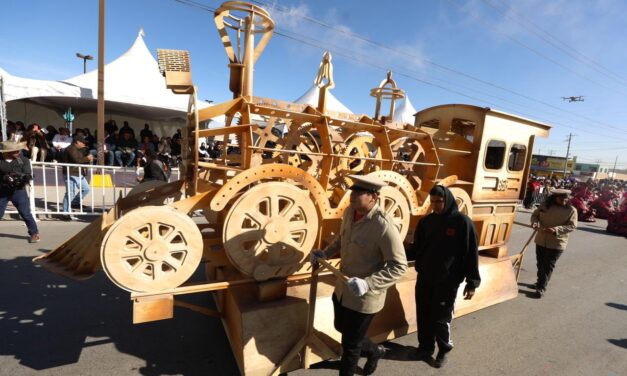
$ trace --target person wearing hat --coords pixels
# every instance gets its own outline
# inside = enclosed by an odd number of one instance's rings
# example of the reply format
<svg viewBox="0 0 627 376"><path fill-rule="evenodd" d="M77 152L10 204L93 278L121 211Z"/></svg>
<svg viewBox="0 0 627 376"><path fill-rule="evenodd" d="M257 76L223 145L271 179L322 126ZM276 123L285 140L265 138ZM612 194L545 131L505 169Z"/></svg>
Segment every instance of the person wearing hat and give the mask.
<svg viewBox="0 0 627 376"><path fill-rule="evenodd" d="M70 203L75 204L80 204L80 201L89 193L90 189L84 174L86 170L76 167L64 167L63 171L66 181L66 193L63 200L63 211L67 213L71 213L71 208ZM77 134L73 139L73 143L63 151L64 157L62 162L77 164L90 164L94 158L86 146L87 142L85 136L81 134ZM79 219L70 214L64 217L65 220L75 220ZM81 193L81 198L78 197L79 190Z"/></svg>
<svg viewBox="0 0 627 376"><path fill-rule="evenodd" d="M535 285L536 293L536 297L540 298L544 295L548 283L554 269L557 261L567 246L569 234L576 229L578 220L577 211L573 206L569 205L569 198L571 191L566 189L553 189L546 201L537 208L533 213L531 217L531 223L533 228L538 231L535 238L536 248L537 270L537 281Z"/></svg>
<svg viewBox="0 0 627 376"><path fill-rule="evenodd" d="M24 221L27 227L29 236L29 242L34 243L40 241L38 228L30 209L30 205L28 195L25 189L25 185L32 179L32 171L30 160L20 155L21 150L27 149L26 142L22 143L10 141L4 141L0 143L0 152L3 156L0 160L0 220L4 215L8 202L11 201Z"/></svg>
<svg viewBox="0 0 627 376"><path fill-rule="evenodd" d="M385 354L385 347L375 344L365 335L373 318L384 306L387 289L395 284L408 268L403 242L392 218L378 205L379 193L385 183L371 177L350 175L354 183L351 188L350 205L345 211L338 237L322 251L317 249L312 252L312 261L316 262L318 258L328 259L339 252L341 257L341 271L350 279L346 282L337 279L332 299L334 308L334 326L342 335L342 354L339 375L354 375L360 356L367 356L367 361L363 369L363 375L370 375L375 371L378 362Z"/></svg>
<svg viewBox="0 0 627 376"><path fill-rule="evenodd" d="M456 297L460 285L465 279L464 299L472 299L481 282L478 266L478 239L475 227L471 219L458 210L458 205L453 194L447 187L436 185L429 192L432 212L420 221L414 233L414 242L410 250L415 256L415 267L418 273L415 290L418 328L418 348L414 356L416 360L431 361L437 343L439 351L432 365L439 369L447 363L447 356L453 348L450 329Z"/></svg>

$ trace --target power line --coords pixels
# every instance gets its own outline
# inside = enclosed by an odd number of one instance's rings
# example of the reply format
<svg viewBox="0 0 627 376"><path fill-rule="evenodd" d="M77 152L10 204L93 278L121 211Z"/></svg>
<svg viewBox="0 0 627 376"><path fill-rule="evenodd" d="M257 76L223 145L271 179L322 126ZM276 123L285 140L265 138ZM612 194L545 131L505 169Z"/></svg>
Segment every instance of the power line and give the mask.
<svg viewBox="0 0 627 376"><path fill-rule="evenodd" d="M513 21L550 45L567 55L597 72L610 79L624 86L627 86L624 82L620 82L621 78L611 72L607 73L598 67L599 63L589 62L590 59L585 60L579 56L548 38L519 20L511 16L507 11L512 9L508 6L505 10L494 5L491 0L481 0L486 4L507 18ZM546 32L543 33L550 35L553 39L558 40Z"/></svg>
<svg viewBox="0 0 627 376"><path fill-rule="evenodd" d="M330 48L329 44L294 32L289 33L276 27L275 32L276 35L320 49L325 50L330 50L335 54L361 63L379 69L386 70L390 67L384 67L375 64L365 57L359 59L355 59L355 55L364 56L353 52L349 54L344 52L346 50L340 47L334 49ZM481 98L474 97L452 89L410 75L402 72L398 69L395 70L397 74L421 83L447 91L464 97L504 109L515 112L528 117L537 118L537 116L523 113L516 109L511 109L505 106L499 105ZM352 32L329 25L321 21L316 20L316 23L322 24L340 32L354 35L358 38L386 49L418 59L423 59L418 56L407 54L402 51L392 48L360 36ZM586 117L562 109L547 103L507 89L485 82L490 85L494 86L503 90L561 111L575 116ZM174 0L177 2L211 12L215 12L215 8L210 7L204 4L191 0ZM547 121L550 123L574 129L596 135L610 137L616 141L616 137L608 136L569 125L553 121ZM260 1L252 0L254 2L261 5L270 5ZM299 17L315 20L312 17L299 15ZM286 12L285 8L274 7L278 10ZM464 73L455 71L459 74L470 77ZM485 81L473 77L473 79L481 82ZM305 38L315 41L313 42L304 40ZM502 98L496 97L501 100L507 101ZM537 119L546 122L546 120Z"/></svg>
<svg viewBox="0 0 627 376"><path fill-rule="evenodd" d="M583 115L572 112L546 102L515 91L471 75L446 66L427 59L387 45L356 33L324 22L307 15L295 14L296 16L321 26L352 37L375 46L422 62L440 69L498 89L507 92L511 94L543 105L575 117L580 122L580 118L597 125L602 125L623 132L627 132L627 130L587 117ZM284 13L289 13L289 8L284 7L277 4L271 4L257 0L250 0L253 2L260 5L275 9Z"/></svg>
<svg viewBox="0 0 627 376"><path fill-rule="evenodd" d="M567 49L578 55L589 62L593 65L607 72L607 73L624 82L627 82L627 80L594 60L576 49L568 44L562 41L550 33L546 31L542 28L532 21L528 19L515 10L511 5L506 5L507 11L516 15L519 19L523 20L534 27L536 29ZM506 0L502 0L503 4L508 2Z"/></svg>
<svg viewBox="0 0 627 376"><path fill-rule="evenodd" d="M606 89L614 91L623 95L627 96L627 93L605 85L578 72L571 68L548 56L512 36L502 32L493 26L488 24L487 22L483 22L481 18L474 13L470 12L455 0L446 0L455 5L465 13L476 20L480 24L485 27L490 29L495 32L502 35L514 43L530 51L543 59L548 61L561 68L583 79Z"/></svg>

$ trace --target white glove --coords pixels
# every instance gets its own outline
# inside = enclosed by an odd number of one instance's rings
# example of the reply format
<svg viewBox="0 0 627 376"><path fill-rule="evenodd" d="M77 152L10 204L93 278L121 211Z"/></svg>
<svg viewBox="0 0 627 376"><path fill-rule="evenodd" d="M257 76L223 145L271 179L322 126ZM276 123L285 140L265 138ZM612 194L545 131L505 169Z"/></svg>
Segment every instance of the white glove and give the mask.
<svg viewBox="0 0 627 376"><path fill-rule="evenodd" d="M360 278L352 277L347 282L347 284L352 293L357 296L360 297L364 295L368 292L369 288L368 284L365 280Z"/></svg>
<svg viewBox="0 0 627 376"><path fill-rule="evenodd" d="M323 250L315 249L311 251L310 256L310 261L313 265L314 264L318 262L317 260L320 259L326 260L326 255Z"/></svg>

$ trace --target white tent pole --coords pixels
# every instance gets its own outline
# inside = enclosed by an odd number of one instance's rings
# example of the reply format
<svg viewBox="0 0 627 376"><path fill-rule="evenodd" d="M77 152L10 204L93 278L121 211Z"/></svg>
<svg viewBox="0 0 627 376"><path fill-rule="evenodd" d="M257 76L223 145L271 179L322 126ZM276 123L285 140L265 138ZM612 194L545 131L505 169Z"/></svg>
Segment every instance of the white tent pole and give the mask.
<svg viewBox="0 0 627 376"><path fill-rule="evenodd" d="M4 78L0 75L0 126L2 137L0 141L7 140L8 138L6 126L7 126L6 107L4 96Z"/></svg>
<svg viewBox="0 0 627 376"><path fill-rule="evenodd" d="M97 165L104 165L104 141L105 137L104 130L105 108L104 97L104 47L105 39L104 41L105 27L105 0L99 0L99 18L98 41L98 91L97 114Z"/></svg>

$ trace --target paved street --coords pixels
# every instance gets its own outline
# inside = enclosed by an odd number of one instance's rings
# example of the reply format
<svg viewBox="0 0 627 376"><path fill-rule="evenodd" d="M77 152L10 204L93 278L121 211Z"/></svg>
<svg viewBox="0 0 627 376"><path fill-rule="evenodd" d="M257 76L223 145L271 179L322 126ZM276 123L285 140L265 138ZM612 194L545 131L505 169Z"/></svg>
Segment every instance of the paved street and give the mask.
<svg viewBox="0 0 627 376"><path fill-rule="evenodd" d="M135 326L131 324L131 304L128 294L114 286L102 273L87 281L77 282L59 277L33 265L31 258L58 244L84 226L86 222L71 223L54 221L39 222L43 241L38 244L27 244L25 227L21 221L1 221L0 229L0 375L237 375L237 368L220 321L180 308L175 308L175 319ZM455 319L452 328L456 347L447 366L441 370L435 370L425 363L389 359L381 360L377 374L396 375L627 375L627 239L605 233L605 220L591 224L580 224L580 229L572 235L569 248L559 261L545 298L538 300L529 297L526 284L535 282L535 259L533 249L526 257L520 279L519 298ZM410 346L416 346L415 333L388 343L392 358L401 359ZM530 234L531 229L515 226L509 246L510 252L517 252ZM336 375L332 361L318 365L322 369L297 371L293 375ZM199 304L209 304L208 296L196 295L185 298ZM529 213L518 213L519 221L528 222Z"/></svg>

